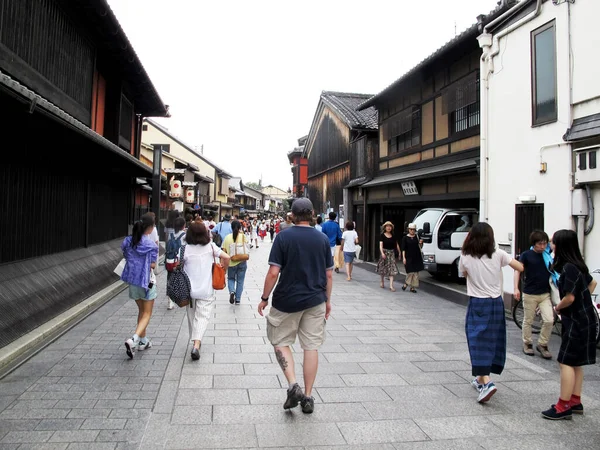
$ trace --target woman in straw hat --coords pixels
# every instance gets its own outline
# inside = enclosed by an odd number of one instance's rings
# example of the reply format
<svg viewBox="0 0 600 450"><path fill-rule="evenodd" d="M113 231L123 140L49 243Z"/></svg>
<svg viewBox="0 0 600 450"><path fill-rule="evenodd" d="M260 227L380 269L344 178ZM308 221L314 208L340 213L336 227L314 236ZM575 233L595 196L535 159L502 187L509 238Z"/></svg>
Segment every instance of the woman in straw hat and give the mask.
<svg viewBox="0 0 600 450"><path fill-rule="evenodd" d="M382 232L379 243L380 257L377 267L377 271L380 275L381 279L380 287L385 288L384 279L385 277L389 277L390 281L390 290L395 292L394 283L394 277L398 274L398 270L395 259L395 250L397 250L400 255L400 248L397 240L394 234L393 235L394 226L390 221L386 221L382 226Z"/></svg>
<svg viewBox="0 0 600 450"><path fill-rule="evenodd" d="M416 288L419 287L419 272L423 270L424 268L422 253L421 249L423 242L416 234L416 223L410 223L408 227L408 234L403 237L401 246L403 263L407 274L404 284L402 288L404 291L410 285L410 292L417 293Z"/></svg>

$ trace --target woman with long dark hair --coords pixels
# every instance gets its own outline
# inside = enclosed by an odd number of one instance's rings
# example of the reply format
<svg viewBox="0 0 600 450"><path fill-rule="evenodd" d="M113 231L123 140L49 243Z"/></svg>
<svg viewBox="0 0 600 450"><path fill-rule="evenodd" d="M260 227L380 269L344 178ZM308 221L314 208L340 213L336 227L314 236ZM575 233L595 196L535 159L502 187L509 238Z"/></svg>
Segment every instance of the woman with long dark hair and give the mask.
<svg viewBox="0 0 600 450"><path fill-rule="evenodd" d="M564 229L556 232L552 239L555 255L553 269L560 274L558 284L561 300L555 307L555 311L561 315L561 345L557 359L560 369L560 395L557 403L541 413L544 418L553 420L564 419L572 419L572 413L583 414L583 406L581 402L581 397L584 374L582 366L596 364L596 345L599 329L598 315L592 302L591 296L597 285L596 281L592 278L580 252L577 235L574 231Z"/></svg>
<svg viewBox="0 0 600 450"><path fill-rule="evenodd" d="M126 237L121 246L126 263L120 279L129 284L129 297L136 302L138 309L138 318L135 332L132 337L125 341L126 353L132 359L136 350L144 350L152 347L152 343L146 336L146 330L152 315L154 301L157 295L156 281L153 272L158 256L158 247L151 237L155 225L152 216L145 214L140 221L135 222L131 236Z"/></svg>
<svg viewBox="0 0 600 450"><path fill-rule="evenodd" d="M240 304L242 296L247 265L245 260L236 260L236 254L247 254L247 247L248 241L241 229L241 223L237 220L231 221L232 233L226 236L222 244L222 249L233 258L229 265L228 272L228 288L230 293L229 304Z"/></svg>
<svg viewBox="0 0 600 450"><path fill-rule="evenodd" d="M215 299L214 290L212 286L212 263L218 258L222 266L227 269L229 258L218 246L211 242L209 233L203 222L192 222L186 232L186 245L182 248L184 271L188 275L191 286L191 295L192 299L187 311L190 339L194 342L190 357L194 360L198 360L200 356L201 341L207 328L213 310Z"/></svg>
<svg viewBox="0 0 600 450"><path fill-rule="evenodd" d="M459 270L467 280L467 292L470 298L466 316L465 329L471 361L473 379L471 384L478 392L478 403L485 403L495 394L497 388L490 378L491 373L502 374L506 357L506 324L504 311L502 278L502 267L509 266L518 272L523 272L523 266L504 251L496 248L492 226L484 222L480 222L472 227L463 244L459 266Z"/></svg>

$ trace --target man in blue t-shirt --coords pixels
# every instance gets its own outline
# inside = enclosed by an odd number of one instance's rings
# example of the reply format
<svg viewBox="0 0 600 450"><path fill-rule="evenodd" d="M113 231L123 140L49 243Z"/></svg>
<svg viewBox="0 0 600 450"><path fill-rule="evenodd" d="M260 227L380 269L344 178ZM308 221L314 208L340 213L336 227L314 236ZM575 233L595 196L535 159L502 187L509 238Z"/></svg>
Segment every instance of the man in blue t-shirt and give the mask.
<svg viewBox="0 0 600 450"><path fill-rule="evenodd" d="M337 222L335 222L337 215L335 212L329 212L329 220L325 222L322 226L322 232L326 234L328 238L331 252L332 256L336 255L335 254L335 250L337 245L339 245L342 237L342 232ZM335 267L335 272L339 273L339 269Z"/></svg>
<svg viewBox="0 0 600 450"><path fill-rule="evenodd" d="M524 277L522 289L523 293L523 305L524 317L522 326L523 352L529 356L534 356L532 340L532 324L536 309L539 308L542 320L542 325L536 349L544 359L552 359L548 346L554 321L553 309L550 292L550 272L544 258L544 252L548 250L548 236L544 231L536 230L530 234L531 249L521 253L519 260L524 266ZM519 289L519 273L515 270L514 285L514 296L516 300L520 299L521 293Z"/></svg>
<svg viewBox="0 0 600 450"><path fill-rule="evenodd" d="M274 287L272 306L267 317L267 336L274 347L277 360L289 384L284 410L296 407L300 402L303 413L312 413L314 409L314 399L311 395L318 368L318 349L325 340L325 324L331 312L331 294L333 261L327 237L312 227L313 204L306 198L298 198L292 205L293 220L296 225L279 234L270 252L269 261L270 268L265 279L263 293L257 310L261 316L268 305L268 299ZM304 394L296 381L294 361L290 347L296 340L297 335L305 355L303 361L305 390Z"/></svg>
<svg viewBox="0 0 600 450"><path fill-rule="evenodd" d="M226 213L222 220L213 230L213 232L215 232L219 234L222 240L223 241L224 241L226 236L232 233L231 220L231 215L227 214Z"/></svg>

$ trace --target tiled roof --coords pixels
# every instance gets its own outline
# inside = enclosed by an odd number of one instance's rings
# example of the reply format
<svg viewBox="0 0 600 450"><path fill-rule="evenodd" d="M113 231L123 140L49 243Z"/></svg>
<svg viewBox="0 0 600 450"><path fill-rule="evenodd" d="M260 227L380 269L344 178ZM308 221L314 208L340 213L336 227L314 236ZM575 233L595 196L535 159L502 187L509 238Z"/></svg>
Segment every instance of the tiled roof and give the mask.
<svg viewBox="0 0 600 450"><path fill-rule="evenodd" d="M490 22L517 4L515 0L507 0L501 1L497 7L486 15L482 16L482 22L479 21L471 26L439 48L407 72L401 77L395 81L378 94L356 106L358 110L365 110L376 104L379 99L429 63L445 52L469 39L475 39L480 32L480 26Z"/></svg>
<svg viewBox="0 0 600 450"><path fill-rule="evenodd" d="M369 94L346 93L329 91L323 91L321 96L322 101L335 111L351 128L369 129L378 130L378 111L373 107L358 111L355 109L361 104L373 96Z"/></svg>

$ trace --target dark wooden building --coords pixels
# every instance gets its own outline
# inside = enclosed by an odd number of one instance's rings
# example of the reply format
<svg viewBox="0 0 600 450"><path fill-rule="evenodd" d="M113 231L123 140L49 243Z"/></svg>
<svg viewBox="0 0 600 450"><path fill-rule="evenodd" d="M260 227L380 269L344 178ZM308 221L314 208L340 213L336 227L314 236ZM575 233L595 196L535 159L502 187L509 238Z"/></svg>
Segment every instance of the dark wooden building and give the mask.
<svg viewBox="0 0 600 450"><path fill-rule="evenodd" d="M162 102L106 0L3 0L0 4L0 126L2 132L3 162L0 166L0 210L4 214L0 226L0 348L116 281L113 269L121 257L120 244L129 231L134 215L134 193L139 180L151 177L151 169L139 160L141 123L144 116L168 116L167 108Z"/></svg>
<svg viewBox="0 0 600 450"><path fill-rule="evenodd" d="M359 112L375 108L379 113L379 148L376 166L376 176L354 192L353 202L364 205L366 211L365 226L368 236L365 246L365 260L378 259L378 244L381 224L388 220L394 222L396 234L401 237L407 223L413 220L418 211L425 207L479 208L479 125L480 121L479 76L481 51L476 39L484 25L510 8L516 2L507 1L488 14L479 16L478 22L444 45L381 92L358 106Z"/></svg>
<svg viewBox="0 0 600 450"><path fill-rule="evenodd" d="M351 161L358 148L367 147L367 140L372 139L376 145L377 129L377 111L373 108L366 108L360 112L355 109L373 96L372 95L323 91L320 97L316 112L304 148L304 156L308 162L308 185L306 196L312 201L316 214L326 214L330 211L335 211L342 220L353 219L349 201L347 188L352 178L359 178L358 174L363 169L351 168ZM357 222L359 236L363 231Z"/></svg>

